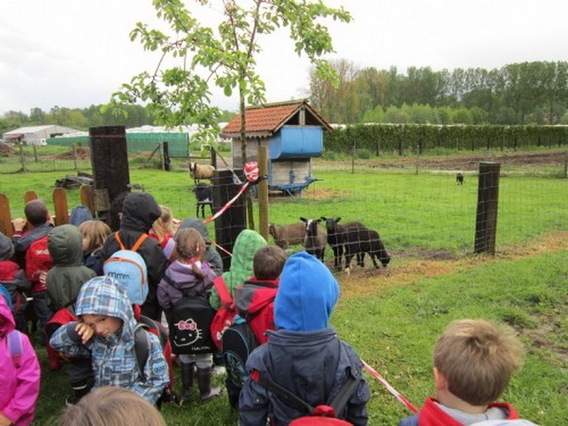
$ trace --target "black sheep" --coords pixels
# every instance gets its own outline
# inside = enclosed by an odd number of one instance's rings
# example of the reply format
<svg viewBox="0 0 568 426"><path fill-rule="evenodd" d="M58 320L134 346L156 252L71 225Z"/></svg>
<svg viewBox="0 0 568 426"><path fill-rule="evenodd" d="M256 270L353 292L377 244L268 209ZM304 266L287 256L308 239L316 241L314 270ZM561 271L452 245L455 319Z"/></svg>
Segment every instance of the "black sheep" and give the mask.
<svg viewBox="0 0 568 426"><path fill-rule="evenodd" d="M205 206L209 205L212 213L212 206L213 198L212 193L213 185L199 182L191 191L194 192L197 200L196 209L196 217L199 217L199 210L201 206L202 217L205 218Z"/></svg>
<svg viewBox="0 0 568 426"><path fill-rule="evenodd" d="M321 219L325 221L327 233L327 241L334 253L334 269L341 270L342 258L344 251L345 234L346 234L348 228L353 227L364 227L364 225L360 222L355 221L346 223L341 225L337 222L341 221L341 217L335 218L327 218L322 216ZM357 254L358 265L363 266L364 260L364 253Z"/></svg>
<svg viewBox="0 0 568 426"><path fill-rule="evenodd" d="M390 261L390 257L385 248L381 240L379 235L376 231L363 227L350 227L345 234L345 240L344 244L345 248L345 267L347 271L349 271L351 260L356 255L368 253L371 258L375 268L380 268L376 261L377 258L385 268Z"/></svg>

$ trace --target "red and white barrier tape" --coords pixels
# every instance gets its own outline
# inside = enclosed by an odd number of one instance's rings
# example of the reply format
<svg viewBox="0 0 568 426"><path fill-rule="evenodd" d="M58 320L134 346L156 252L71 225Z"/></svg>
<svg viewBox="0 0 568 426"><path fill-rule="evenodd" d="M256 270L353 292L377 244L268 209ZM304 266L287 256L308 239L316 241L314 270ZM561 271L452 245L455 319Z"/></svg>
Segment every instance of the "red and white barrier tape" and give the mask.
<svg viewBox="0 0 568 426"><path fill-rule="evenodd" d="M212 216L208 217L209 218L204 219L204 224L206 224L216 219L228 209L246 190L250 184L250 182L246 181L242 186L238 193L220 209Z"/></svg>
<svg viewBox="0 0 568 426"><path fill-rule="evenodd" d="M227 250L221 246L214 242L213 241L214 246L225 253L231 257L232 257L232 253Z"/></svg>
<svg viewBox="0 0 568 426"><path fill-rule="evenodd" d="M402 395L395 389L375 370L365 362L366 361L361 360L366 371L376 378L378 382L382 384L391 394L411 411L414 413L418 413L419 410L406 398Z"/></svg>

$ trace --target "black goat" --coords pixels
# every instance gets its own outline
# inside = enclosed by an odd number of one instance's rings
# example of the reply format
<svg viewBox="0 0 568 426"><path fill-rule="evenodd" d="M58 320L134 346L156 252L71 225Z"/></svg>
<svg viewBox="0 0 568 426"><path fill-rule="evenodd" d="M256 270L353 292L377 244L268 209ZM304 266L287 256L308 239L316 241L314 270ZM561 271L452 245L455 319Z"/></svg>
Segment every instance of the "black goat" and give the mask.
<svg viewBox="0 0 568 426"><path fill-rule="evenodd" d="M342 258L344 251L345 234L346 234L348 228L353 227L365 227L362 223L357 221L349 222L340 225L338 222L341 220L341 217L335 218L327 218L322 216L321 219L325 221L327 234L327 242L333 250L334 256L334 268L340 271L342 263ZM358 253L357 258L358 264L363 267L364 264L364 253Z"/></svg>
<svg viewBox="0 0 568 426"><path fill-rule="evenodd" d="M354 255L356 255L368 253L371 258L375 268L379 268L376 259L378 259L385 268L390 261L390 257L385 248L381 240L379 235L376 231L363 227L350 227L345 234L344 248L345 246L345 269L349 273L351 261ZM358 263L361 265L358 258Z"/></svg>
<svg viewBox="0 0 568 426"><path fill-rule="evenodd" d="M306 224L306 235L304 245L306 252L313 255L323 262L324 261L325 247L327 243L327 235L325 231L318 229L318 225L321 221L321 219L308 219L301 217L300 220Z"/></svg>
<svg viewBox="0 0 568 426"><path fill-rule="evenodd" d="M199 182L191 191L194 192L197 200L196 207L196 217L199 217L199 209L201 208L202 217L205 218L205 206L209 204L211 211L213 215L213 208L212 206L213 202L213 198L212 193L213 185Z"/></svg>
<svg viewBox="0 0 568 426"><path fill-rule="evenodd" d="M457 172L456 177L456 184L461 185L465 184L464 183L464 176L462 172Z"/></svg>

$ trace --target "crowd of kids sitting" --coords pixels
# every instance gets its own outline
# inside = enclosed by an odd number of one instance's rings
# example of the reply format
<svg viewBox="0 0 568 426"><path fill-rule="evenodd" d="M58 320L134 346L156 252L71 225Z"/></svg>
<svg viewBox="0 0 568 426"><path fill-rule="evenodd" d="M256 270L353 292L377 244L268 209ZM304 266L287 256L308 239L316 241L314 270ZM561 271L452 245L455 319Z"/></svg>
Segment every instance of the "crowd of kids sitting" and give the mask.
<svg viewBox="0 0 568 426"><path fill-rule="evenodd" d="M240 425L369 424L367 404L372 394L363 373L363 363L354 349L340 338L328 322L340 295L339 283L324 263L303 251L289 256L253 230L242 230L234 243L230 265L226 271L202 220L193 217L178 222L167 207L158 205L150 194L135 192L126 195L119 209L121 226L116 230L78 210L73 224L53 226L45 203L36 199L25 204L25 220L15 220L13 240L0 233L0 375L0 426L32 424L40 383L40 368L25 315L27 296L31 297L38 326L36 349L45 344L48 355L47 369L53 371L66 367L70 393L57 424L68 426L166 425L159 411L162 403L174 401L189 405L195 378L201 403L226 393L230 408L238 412ZM416 415L401 420L399 425L532 425L529 421L521 420L512 405L498 402L514 372L522 365L522 345L511 328L476 319L452 321L435 344L433 353L435 397L429 397ZM215 362L225 367L225 391L213 385ZM182 390L179 399L173 391L173 369L179 365Z"/></svg>

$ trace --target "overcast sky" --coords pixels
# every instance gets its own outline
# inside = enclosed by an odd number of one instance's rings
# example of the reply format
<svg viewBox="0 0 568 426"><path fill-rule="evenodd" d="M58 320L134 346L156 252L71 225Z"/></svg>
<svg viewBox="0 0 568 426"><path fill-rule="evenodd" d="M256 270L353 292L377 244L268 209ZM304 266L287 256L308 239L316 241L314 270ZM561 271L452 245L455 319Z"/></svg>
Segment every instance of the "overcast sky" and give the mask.
<svg viewBox="0 0 568 426"><path fill-rule="evenodd" d="M330 23L329 27L336 51L329 59L347 59L359 67L372 66L383 70L395 65L403 73L408 66L430 66L435 70L473 67L498 68L509 63L529 61L568 61L568 0L325 0L332 8L342 5L352 13L353 20L350 24ZM156 55L144 51L139 43L130 41L128 34L137 22L158 23L150 0L0 0L0 115L9 110L21 111L28 114L33 106L48 111L54 106L80 108L108 102L111 94L138 72L146 70L153 72L158 60ZM307 95L309 64L306 59L298 59L293 52L291 43L284 32L263 39L264 52L258 59L260 76L267 84L267 100L271 102L303 97ZM225 98L220 94L215 96L215 104L229 110L237 110L237 98ZM210 15L218 14L220 0L211 0Z"/></svg>

